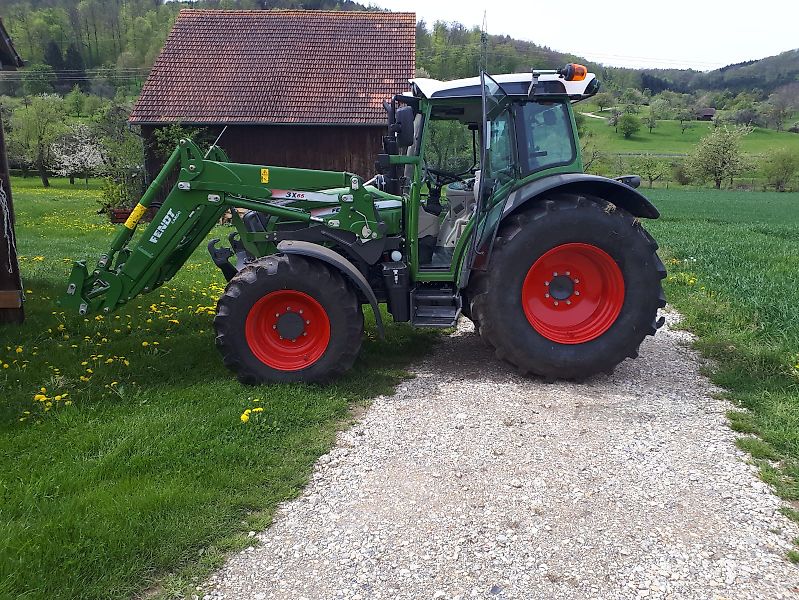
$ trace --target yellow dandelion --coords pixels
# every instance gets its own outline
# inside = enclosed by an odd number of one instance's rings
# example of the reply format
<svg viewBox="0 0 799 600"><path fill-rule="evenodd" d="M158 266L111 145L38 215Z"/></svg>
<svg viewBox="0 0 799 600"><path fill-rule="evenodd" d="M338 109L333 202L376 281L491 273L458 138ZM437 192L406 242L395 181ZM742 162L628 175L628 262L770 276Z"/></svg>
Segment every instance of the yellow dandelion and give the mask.
<svg viewBox="0 0 799 600"><path fill-rule="evenodd" d="M148 347L149 346L149 342L145 341L143 341L141 345L144 347Z"/></svg>
<svg viewBox="0 0 799 600"><path fill-rule="evenodd" d="M263 407L257 407L251 410L253 411L251 412L256 413L263 412Z"/></svg>
<svg viewBox="0 0 799 600"><path fill-rule="evenodd" d="M21 354L23 352L23 348L21 346L17 346L15 351L16 351L17 354Z"/></svg>
<svg viewBox="0 0 799 600"><path fill-rule="evenodd" d="M248 415L245 411L240 417L241 422L243 423L247 423L249 420L250 419L249 414Z"/></svg>

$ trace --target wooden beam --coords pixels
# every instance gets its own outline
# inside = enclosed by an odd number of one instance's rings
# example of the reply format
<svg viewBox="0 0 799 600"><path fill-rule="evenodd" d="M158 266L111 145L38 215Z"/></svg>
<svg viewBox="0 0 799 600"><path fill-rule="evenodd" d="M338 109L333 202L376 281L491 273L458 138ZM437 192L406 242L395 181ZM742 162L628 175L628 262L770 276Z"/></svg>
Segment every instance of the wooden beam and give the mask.
<svg viewBox="0 0 799 600"><path fill-rule="evenodd" d="M0 120L0 185L5 196L7 211L0 205L0 324L15 323L22 323L24 319L24 309L22 305L22 287L16 248L16 236L14 226L14 215L7 156L2 125Z"/></svg>

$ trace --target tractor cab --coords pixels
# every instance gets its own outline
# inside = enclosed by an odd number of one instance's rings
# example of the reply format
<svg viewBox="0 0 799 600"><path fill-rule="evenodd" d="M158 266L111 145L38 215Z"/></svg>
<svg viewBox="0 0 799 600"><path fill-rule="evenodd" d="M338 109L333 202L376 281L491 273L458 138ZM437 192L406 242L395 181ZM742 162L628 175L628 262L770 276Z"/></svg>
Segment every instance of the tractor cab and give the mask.
<svg viewBox="0 0 799 600"><path fill-rule="evenodd" d="M406 195L409 210L408 229L416 232L412 269L423 280L428 273L433 280L444 273L455 279L468 272L480 256L487 237L492 236L502 212L501 205L513 190L529 181L559 173L582 173L582 166L571 102L593 95L600 86L595 77L579 65L569 65L563 70L501 75L495 79L485 73L479 77L445 82L429 79L412 79L410 95L398 95L387 106L390 136L384 141L386 152L382 163L389 163L388 155L403 152L407 158L421 159L415 166L407 163L395 180L387 168L389 182L397 181L394 192ZM472 227L480 228L479 236L470 236ZM473 248L466 248L467 239L471 239ZM493 210L492 219L484 219Z"/></svg>

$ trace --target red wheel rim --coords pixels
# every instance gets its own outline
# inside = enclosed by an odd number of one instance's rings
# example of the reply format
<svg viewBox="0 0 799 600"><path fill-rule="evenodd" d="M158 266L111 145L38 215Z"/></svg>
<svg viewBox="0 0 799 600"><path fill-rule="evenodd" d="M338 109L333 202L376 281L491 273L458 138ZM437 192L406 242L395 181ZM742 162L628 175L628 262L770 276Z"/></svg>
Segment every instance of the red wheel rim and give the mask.
<svg viewBox="0 0 799 600"><path fill-rule="evenodd" d="M524 313L534 329L549 340L564 344L578 344L587 342L600 336L610 328L617 318L623 305L625 293L623 276L618 265L611 256L596 246L580 243L568 243L553 248L540 257L529 269L522 288L522 302Z"/></svg>
<svg viewBox="0 0 799 600"><path fill-rule="evenodd" d="M313 365L326 351L330 338L330 323L326 311L318 301L303 292L292 290L280 290L269 293L256 302L249 311L245 325L245 336L250 349L259 360L271 368L284 371L297 371Z"/></svg>

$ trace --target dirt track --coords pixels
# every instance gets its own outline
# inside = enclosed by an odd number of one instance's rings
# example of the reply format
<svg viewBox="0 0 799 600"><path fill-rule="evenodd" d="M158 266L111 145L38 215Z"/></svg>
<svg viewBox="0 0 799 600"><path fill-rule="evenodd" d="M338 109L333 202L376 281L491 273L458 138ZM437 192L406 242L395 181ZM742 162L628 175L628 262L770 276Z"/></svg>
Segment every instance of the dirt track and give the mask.
<svg viewBox="0 0 799 600"><path fill-rule="evenodd" d="M780 504L734 446L734 435L724 423L727 404L711 397L712 386L698 372L698 357L686 347L688 335L665 328L642 346L640 359L623 363L613 376L601 376L579 385L520 378L500 363L467 327L458 338L446 339L394 396L378 398L359 424L339 436L338 447L320 460L305 494L281 508L272 527L256 536L262 543L235 556L196 593L201 598L251 599L402 598L720 598L799 598L799 570L783 558L799 529L776 511Z"/></svg>

